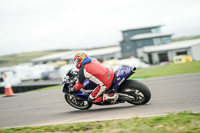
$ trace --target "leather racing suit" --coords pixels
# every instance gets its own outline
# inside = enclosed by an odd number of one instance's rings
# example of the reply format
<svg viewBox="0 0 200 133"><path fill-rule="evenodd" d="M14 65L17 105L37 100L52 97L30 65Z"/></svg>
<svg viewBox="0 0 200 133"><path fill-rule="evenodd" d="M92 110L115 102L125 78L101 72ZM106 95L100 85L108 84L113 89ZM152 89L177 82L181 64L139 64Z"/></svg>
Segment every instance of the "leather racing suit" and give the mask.
<svg viewBox="0 0 200 133"><path fill-rule="evenodd" d="M84 80L87 79L88 79L96 84L97 84L97 86L92 92L89 97L89 101L95 103L102 102L103 98L102 95L112 84L112 82L114 78L114 71L109 68L103 65L95 59L89 57L85 63L83 64L79 70L78 77L79 77L77 82L74 87L75 92L76 91L79 91L83 86Z"/></svg>

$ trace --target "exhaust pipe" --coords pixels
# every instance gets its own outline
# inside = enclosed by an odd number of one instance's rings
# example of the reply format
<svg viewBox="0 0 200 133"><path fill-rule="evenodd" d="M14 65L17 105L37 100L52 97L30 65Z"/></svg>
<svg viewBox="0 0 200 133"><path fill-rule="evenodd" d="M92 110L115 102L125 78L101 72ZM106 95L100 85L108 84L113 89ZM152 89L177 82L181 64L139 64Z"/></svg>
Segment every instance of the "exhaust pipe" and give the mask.
<svg viewBox="0 0 200 133"><path fill-rule="evenodd" d="M118 93L120 97L118 97L122 100L128 101L135 100L135 97L122 93Z"/></svg>
<svg viewBox="0 0 200 133"><path fill-rule="evenodd" d="M132 70L133 73L135 73L136 69L136 67L133 67Z"/></svg>

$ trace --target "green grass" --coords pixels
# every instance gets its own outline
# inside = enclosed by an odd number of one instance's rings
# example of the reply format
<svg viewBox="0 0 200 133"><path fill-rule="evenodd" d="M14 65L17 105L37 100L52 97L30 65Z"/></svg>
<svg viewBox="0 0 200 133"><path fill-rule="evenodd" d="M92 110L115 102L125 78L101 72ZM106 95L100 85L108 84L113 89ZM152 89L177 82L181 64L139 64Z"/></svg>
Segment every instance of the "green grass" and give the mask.
<svg viewBox="0 0 200 133"><path fill-rule="evenodd" d="M178 75L192 73L199 73L200 71L200 61L193 61L193 62L177 64L172 64L164 66L161 66L150 68L138 70L137 69L136 73L131 76L131 78L145 78L160 77L167 76Z"/></svg>
<svg viewBox="0 0 200 133"><path fill-rule="evenodd" d="M183 133L199 133L200 131L200 113L194 113L186 111L176 114L171 114L163 116L149 117L144 118L140 117L136 117L129 119L116 120L106 121L93 122L77 123L69 124L53 125L33 127L24 127L16 128L4 129L0 129L0 133L11 133L15 132L20 133L28 133L57 132L66 132L91 133L97 133L101 132L110 133L114 132L127 133L172 133L176 132Z"/></svg>
<svg viewBox="0 0 200 133"><path fill-rule="evenodd" d="M26 63L31 62L32 59L37 58L39 57L48 55L60 52L61 52L63 51L59 51L55 50L56 51L50 51L34 52L25 53L17 54L2 56L0 56L0 67L6 66L10 66L17 65L22 63Z"/></svg>
<svg viewBox="0 0 200 133"><path fill-rule="evenodd" d="M58 85L54 86L46 87L34 90L31 91L43 91L48 90L61 89L61 85Z"/></svg>

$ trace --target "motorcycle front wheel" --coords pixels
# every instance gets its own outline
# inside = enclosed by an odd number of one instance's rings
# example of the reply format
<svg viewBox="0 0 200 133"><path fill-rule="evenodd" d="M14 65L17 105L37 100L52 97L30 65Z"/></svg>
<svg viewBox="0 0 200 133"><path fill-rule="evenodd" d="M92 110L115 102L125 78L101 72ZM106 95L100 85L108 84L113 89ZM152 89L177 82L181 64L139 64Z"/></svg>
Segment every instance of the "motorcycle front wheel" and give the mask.
<svg viewBox="0 0 200 133"><path fill-rule="evenodd" d="M73 107L77 109L83 110L87 110L87 109L91 108L92 104L93 103L90 103L87 101L80 100L75 97L74 96L65 94L64 96L67 103Z"/></svg>
<svg viewBox="0 0 200 133"><path fill-rule="evenodd" d="M142 83L138 81L134 80L126 80L126 82L125 80L121 86L120 86L118 90L119 92L130 96L134 98L133 99L129 98L128 100L125 100L129 103L137 105L142 105L148 103L151 98L151 93L148 87Z"/></svg>

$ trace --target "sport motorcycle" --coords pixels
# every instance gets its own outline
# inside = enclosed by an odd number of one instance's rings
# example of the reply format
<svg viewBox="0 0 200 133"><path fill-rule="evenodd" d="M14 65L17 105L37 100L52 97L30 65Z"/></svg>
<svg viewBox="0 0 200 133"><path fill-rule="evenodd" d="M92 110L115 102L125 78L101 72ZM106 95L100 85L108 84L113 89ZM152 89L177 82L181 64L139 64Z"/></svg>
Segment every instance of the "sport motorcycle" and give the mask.
<svg viewBox="0 0 200 133"><path fill-rule="evenodd" d="M137 80L132 80L128 78L136 72L136 67L123 67L121 68L120 68L115 72L114 79L110 88L106 91L103 93L110 94L116 93L118 94L118 98L116 102L114 104L124 103L127 102L131 104L138 105L142 105L148 103L151 98L151 93L148 87L144 84ZM65 99L68 104L77 109L84 110L91 108L93 104L100 105L112 105L113 103L109 101L106 101L98 103L94 103L88 102L88 98L91 93L97 86L97 84L96 84L91 81L87 79L85 80L82 88L75 94L70 93L72 88L73 88L76 83L78 79L78 70L74 68L71 68L67 73L63 81L62 86L62 90L64 94Z"/></svg>

